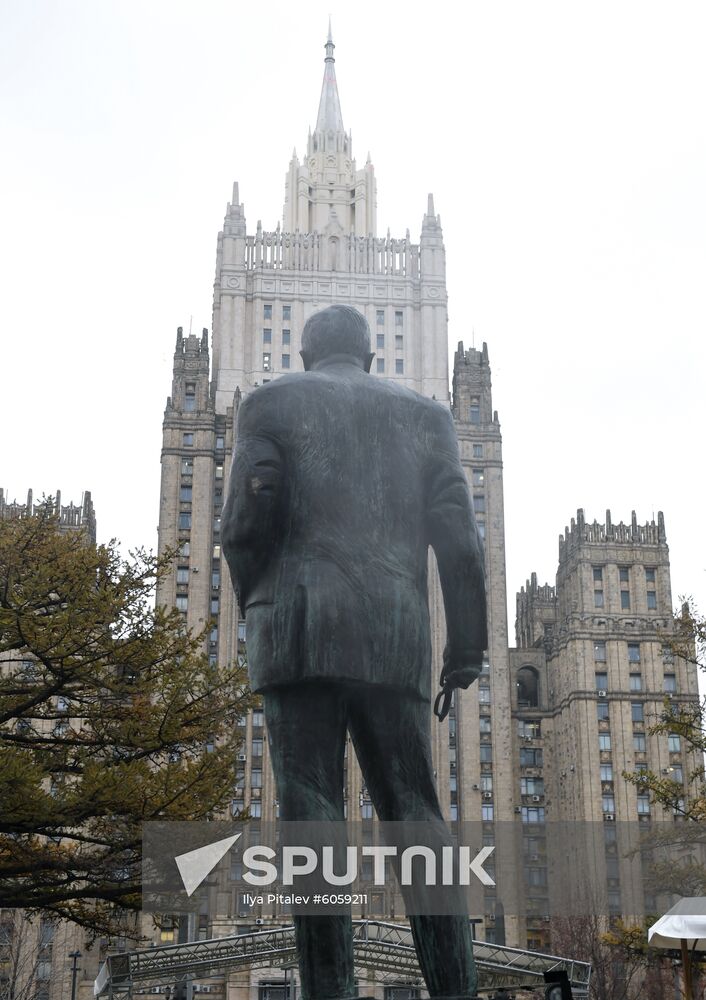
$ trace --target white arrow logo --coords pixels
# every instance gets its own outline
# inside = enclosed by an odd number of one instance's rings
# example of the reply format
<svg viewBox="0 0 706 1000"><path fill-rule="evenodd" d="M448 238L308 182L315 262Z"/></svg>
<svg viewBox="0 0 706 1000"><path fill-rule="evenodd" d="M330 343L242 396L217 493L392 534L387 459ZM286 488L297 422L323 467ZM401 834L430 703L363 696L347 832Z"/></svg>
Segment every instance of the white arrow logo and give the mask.
<svg viewBox="0 0 706 1000"><path fill-rule="evenodd" d="M175 857L175 861L181 876L187 896L191 896L234 844L243 835L239 833L231 837L226 838L184 854Z"/></svg>

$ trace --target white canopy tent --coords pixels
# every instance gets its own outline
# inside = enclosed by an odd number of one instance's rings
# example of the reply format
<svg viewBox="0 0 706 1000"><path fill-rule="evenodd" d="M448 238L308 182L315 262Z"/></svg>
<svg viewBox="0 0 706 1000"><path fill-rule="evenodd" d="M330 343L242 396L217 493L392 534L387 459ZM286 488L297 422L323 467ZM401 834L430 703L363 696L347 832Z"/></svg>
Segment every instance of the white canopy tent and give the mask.
<svg viewBox="0 0 706 1000"><path fill-rule="evenodd" d="M693 950L706 951L706 897L683 897L672 908L651 926L648 932L648 942L651 947L681 950L684 974L685 1000L693 1000L691 958Z"/></svg>

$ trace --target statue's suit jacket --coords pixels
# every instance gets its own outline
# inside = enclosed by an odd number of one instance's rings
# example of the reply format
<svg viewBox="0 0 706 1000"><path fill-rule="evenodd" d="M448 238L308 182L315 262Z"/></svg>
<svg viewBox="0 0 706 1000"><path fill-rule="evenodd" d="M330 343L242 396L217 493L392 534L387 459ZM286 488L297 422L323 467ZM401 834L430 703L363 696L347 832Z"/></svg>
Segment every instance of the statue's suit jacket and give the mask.
<svg viewBox="0 0 706 1000"><path fill-rule="evenodd" d="M247 623L248 668L253 691L305 681L343 681L396 687L429 699L431 647L427 589L428 545L435 550L443 592L447 626L447 648L453 668L479 664L487 642L483 555L449 410L397 384L370 375L352 361L331 363L314 371L283 376L246 396L239 409L235 450L222 522L222 545Z"/></svg>

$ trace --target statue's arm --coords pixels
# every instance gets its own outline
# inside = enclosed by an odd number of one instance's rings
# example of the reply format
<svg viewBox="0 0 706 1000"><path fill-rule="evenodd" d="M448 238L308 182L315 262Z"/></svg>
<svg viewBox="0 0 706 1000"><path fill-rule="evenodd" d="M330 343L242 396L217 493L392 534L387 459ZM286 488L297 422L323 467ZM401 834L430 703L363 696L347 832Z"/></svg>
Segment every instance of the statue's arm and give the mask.
<svg viewBox="0 0 706 1000"><path fill-rule="evenodd" d="M447 630L447 643L444 655L444 679L453 681L450 686L466 687L480 674L483 652L488 646L484 558L466 475L461 464L453 422L449 412L439 406L434 408L427 482L427 520L429 541L436 555L444 602Z"/></svg>
<svg viewBox="0 0 706 1000"><path fill-rule="evenodd" d="M221 519L221 537L223 550L242 609L247 602L248 594L269 562L281 530L280 511L284 477L284 466L281 449L275 437L259 422L254 408L248 406L249 398L241 406L226 501Z"/></svg>

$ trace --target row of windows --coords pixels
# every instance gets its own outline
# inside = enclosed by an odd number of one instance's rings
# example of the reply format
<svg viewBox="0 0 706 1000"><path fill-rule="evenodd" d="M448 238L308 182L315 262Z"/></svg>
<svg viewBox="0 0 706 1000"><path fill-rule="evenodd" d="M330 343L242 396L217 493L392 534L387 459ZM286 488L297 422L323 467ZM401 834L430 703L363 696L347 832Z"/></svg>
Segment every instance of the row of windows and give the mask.
<svg viewBox="0 0 706 1000"><path fill-rule="evenodd" d="M641 660L641 648L639 642L627 642L627 648L628 662L633 663L639 663ZM594 660L598 662L607 662L607 646L606 641L594 641ZM662 657L664 662L672 662L673 656L668 646L662 646Z"/></svg>
<svg viewBox="0 0 706 1000"><path fill-rule="evenodd" d="M271 321L273 317L273 304L265 303L263 307L263 319L266 321ZM282 321L287 322L291 321L291 305L282 305Z"/></svg>
<svg viewBox="0 0 706 1000"><path fill-rule="evenodd" d="M290 329L283 329L281 334L282 338L282 345L287 346L291 344L291 333ZM272 328L263 328L263 344L272 344Z"/></svg>
<svg viewBox="0 0 706 1000"><path fill-rule="evenodd" d="M395 358L395 374L404 374L404 358ZM381 357L376 357L376 370L378 374L383 374L385 371L385 359Z"/></svg>
<svg viewBox="0 0 706 1000"><path fill-rule="evenodd" d="M633 751L641 753L646 752L646 737L644 733L633 733ZM681 753L681 737L677 734L668 734L668 749L670 753ZM599 733L599 750L603 752L609 752L612 750L611 733Z"/></svg>
<svg viewBox="0 0 706 1000"><path fill-rule="evenodd" d="M631 714L633 722L644 722L644 705L641 701L636 703L631 703ZM597 715L598 721L609 721L609 702L597 702Z"/></svg>
<svg viewBox="0 0 706 1000"><path fill-rule="evenodd" d="M664 675L662 692L671 694L677 692L676 675L670 673ZM643 690L643 679L641 674L637 673L631 673L629 677L629 689L634 692ZM596 689L599 691L607 691L608 687L608 674L604 672L596 672L595 677Z"/></svg>
<svg viewBox="0 0 706 1000"><path fill-rule="evenodd" d="M182 465L181 469L182 475L190 476L193 475L193 459L182 459ZM194 434L191 432L184 432L182 439L182 447L193 447L194 443ZM217 435L215 441L215 450L222 451L225 447L225 440L223 435Z"/></svg>
<svg viewBox="0 0 706 1000"><path fill-rule="evenodd" d="M376 336L376 350L380 351L385 349L385 334L378 333ZM402 334L397 334L395 337L395 350L403 350L404 346L404 338Z"/></svg>
<svg viewBox="0 0 706 1000"><path fill-rule="evenodd" d="M656 567L645 567L645 577L647 588L656 586ZM618 567L619 571L619 580L621 584L630 584L630 567ZM603 582L603 566L593 566L593 575L594 583L599 584Z"/></svg>
<svg viewBox="0 0 706 1000"><path fill-rule="evenodd" d="M385 322L385 309L376 310L376 326L384 326ZM395 311L394 316L394 325L399 328L404 325L403 312L401 311Z"/></svg>
<svg viewBox="0 0 706 1000"><path fill-rule="evenodd" d="M631 605L630 588L630 572L628 567L619 567L620 594L621 610L629 610ZM648 610L657 610L656 580L656 569L648 566L645 570L647 606ZM593 566L594 592L594 607L604 608L603 573L603 566Z"/></svg>

